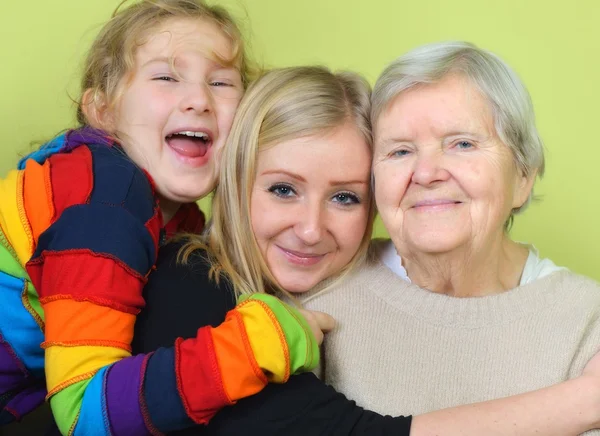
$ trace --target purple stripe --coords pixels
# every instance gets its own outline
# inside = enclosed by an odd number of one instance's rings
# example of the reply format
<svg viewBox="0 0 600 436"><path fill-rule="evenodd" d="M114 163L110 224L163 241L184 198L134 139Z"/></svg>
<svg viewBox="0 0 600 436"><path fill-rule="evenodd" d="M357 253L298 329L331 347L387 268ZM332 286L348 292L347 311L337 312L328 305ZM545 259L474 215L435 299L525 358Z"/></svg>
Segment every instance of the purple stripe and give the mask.
<svg viewBox="0 0 600 436"><path fill-rule="evenodd" d="M0 335L0 394L15 389L28 383L27 382L27 377L25 368L12 351L7 343L3 341L2 337Z"/></svg>
<svg viewBox="0 0 600 436"><path fill-rule="evenodd" d="M36 408L43 403L47 392L44 385L41 384L37 386L32 386L18 393L5 407L8 410L12 413L18 414L17 419L19 419Z"/></svg>
<svg viewBox="0 0 600 436"><path fill-rule="evenodd" d="M138 355L121 360L116 363L109 369L107 377L105 390L106 394L106 406L111 428L111 434L118 435L122 435L145 434L149 433L144 421L139 400L141 389L142 369L146 355Z"/></svg>
<svg viewBox="0 0 600 436"><path fill-rule="evenodd" d="M100 145L111 146L115 144L115 143L106 132L87 126L67 132L64 149L67 150L71 150L81 145L97 144Z"/></svg>

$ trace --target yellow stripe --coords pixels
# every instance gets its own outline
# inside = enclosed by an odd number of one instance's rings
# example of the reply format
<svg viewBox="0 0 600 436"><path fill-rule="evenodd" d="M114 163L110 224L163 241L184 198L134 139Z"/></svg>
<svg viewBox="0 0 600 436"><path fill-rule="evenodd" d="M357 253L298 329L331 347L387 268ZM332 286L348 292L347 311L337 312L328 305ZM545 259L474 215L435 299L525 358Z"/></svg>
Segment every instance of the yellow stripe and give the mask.
<svg viewBox="0 0 600 436"><path fill-rule="evenodd" d="M272 320L275 317L267 306L254 301L249 304L245 304L239 305L236 309L242 316L247 335L256 360L262 368L270 371L271 373L267 375L271 382L280 383L284 383L289 375L288 362L281 341L284 336Z"/></svg>
<svg viewBox="0 0 600 436"><path fill-rule="evenodd" d="M33 253L33 240L30 226L25 212L23 206L23 181L24 175L23 171L18 171L14 170L9 172L6 178L0 180L0 226L9 243L15 251L21 264L24 265L31 257Z"/></svg>
<svg viewBox="0 0 600 436"><path fill-rule="evenodd" d="M69 385L92 377L97 370L131 355L131 353L119 348L99 346L78 346L74 347L52 346L46 349L45 354L47 386L50 397L58 387L59 390Z"/></svg>

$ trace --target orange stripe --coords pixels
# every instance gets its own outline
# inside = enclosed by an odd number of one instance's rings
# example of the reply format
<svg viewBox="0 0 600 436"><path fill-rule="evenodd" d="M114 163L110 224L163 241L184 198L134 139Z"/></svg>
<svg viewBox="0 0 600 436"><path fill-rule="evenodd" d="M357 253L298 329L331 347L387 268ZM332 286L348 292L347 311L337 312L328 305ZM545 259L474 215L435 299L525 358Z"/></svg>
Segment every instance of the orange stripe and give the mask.
<svg viewBox="0 0 600 436"><path fill-rule="evenodd" d="M31 158L26 162L24 189L24 204L28 219L32 230L34 241L36 245L41 233L45 231L50 225L55 212L52 197L52 190L50 184L50 162L46 161L45 165L40 165Z"/></svg>
<svg viewBox="0 0 600 436"><path fill-rule="evenodd" d="M133 338L133 331L136 318L134 315L121 312L106 306L101 306L85 301L76 301L69 299L62 299L49 302L43 305L46 318L45 341L46 347L52 344L69 345L101 345L118 347L130 351L130 345Z"/></svg>
<svg viewBox="0 0 600 436"><path fill-rule="evenodd" d="M211 330L215 352L225 390L230 400L234 401L255 394L263 388L267 381L265 376L260 369L253 355L252 348L246 335L244 326L239 313L235 310L229 312L225 322L217 328Z"/></svg>

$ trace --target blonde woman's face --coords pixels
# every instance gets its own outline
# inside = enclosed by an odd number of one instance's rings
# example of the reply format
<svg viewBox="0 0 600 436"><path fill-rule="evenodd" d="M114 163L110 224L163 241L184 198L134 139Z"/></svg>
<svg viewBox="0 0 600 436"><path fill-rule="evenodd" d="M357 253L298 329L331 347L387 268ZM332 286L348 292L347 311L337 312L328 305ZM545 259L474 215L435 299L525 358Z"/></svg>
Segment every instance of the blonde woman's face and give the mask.
<svg viewBox="0 0 600 436"><path fill-rule="evenodd" d="M369 148L356 126L347 124L328 134L288 140L259 152L257 167L257 176L252 190L251 207L251 217L254 234L263 257L280 286L290 292L305 292L320 282L337 274L349 263L358 250L364 235L368 221L370 193L369 189L371 157Z"/></svg>
<svg viewBox="0 0 600 436"><path fill-rule="evenodd" d="M225 58L231 57L231 47L228 40L217 26L210 22L196 19L173 19L151 34L146 43L137 49L133 78L119 102L114 121L114 130L121 139L125 151L137 164L149 172L156 184L164 214L163 204L174 204L194 201L206 195L214 188L216 177L216 152L224 143L229 133L235 113L243 92L242 78L236 68L221 65L215 60L218 56Z"/></svg>

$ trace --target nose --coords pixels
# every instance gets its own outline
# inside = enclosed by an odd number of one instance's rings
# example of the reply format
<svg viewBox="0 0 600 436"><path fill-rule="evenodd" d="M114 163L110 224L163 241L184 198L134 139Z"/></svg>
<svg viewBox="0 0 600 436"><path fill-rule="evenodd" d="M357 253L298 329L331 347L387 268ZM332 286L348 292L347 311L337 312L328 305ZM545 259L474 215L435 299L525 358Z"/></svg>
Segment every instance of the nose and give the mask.
<svg viewBox="0 0 600 436"><path fill-rule="evenodd" d="M212 100L212 94L207 83L202 82L200 83L190 83L182 89L183 94L181 100L181 110L184 112L195 112L198 114L212 112L213 103Z"/></svg>
<svg viewBox="0 0 600 436"><path fill-rule="evenodd" d="M297 237L306 245L314 245L320 242L323 238L325 230L325 224L326 212L322 203L316 201L307 203L303 210L298 211L298 221L294 228Z"/></svg>
<svg viewBox="0 0 600 436"><path fill-rule="evenodd" d="M418 154L414 164L412 178L412 182L421 185L425 186L433 184L437 182L444 181L448 179L450 175L444 165L444 158L443 151L439 150L433 151L424 151Z"/></svg>

